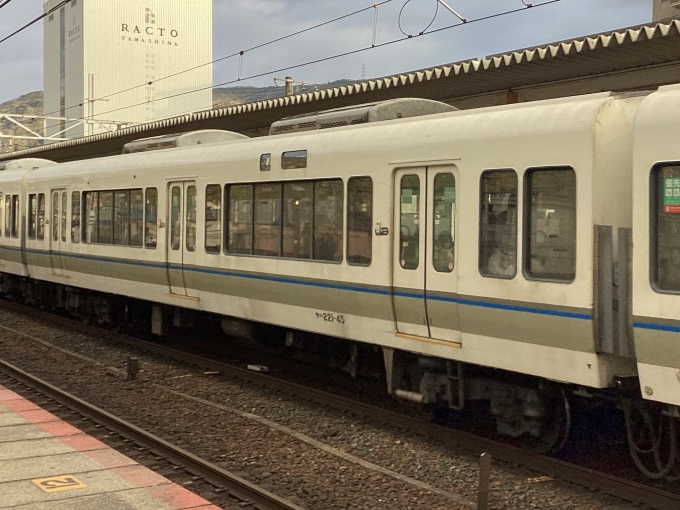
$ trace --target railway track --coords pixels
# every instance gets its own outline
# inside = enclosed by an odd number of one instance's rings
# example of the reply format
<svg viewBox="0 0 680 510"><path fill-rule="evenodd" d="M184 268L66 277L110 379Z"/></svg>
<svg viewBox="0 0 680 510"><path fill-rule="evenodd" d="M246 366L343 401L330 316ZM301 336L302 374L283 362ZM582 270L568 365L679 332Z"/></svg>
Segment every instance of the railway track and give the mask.
<svg viewBox="0 0 680 510"><path fill-rule="evenodd" d="M457 430L440 426L417 418L285 380L154 343L86 325L73 320L6 301L0 299L0 307L23 314L38 315L46 321L90 334L94 328L98 336L135 347L152 354L183 362L205 370L218 371L223 375L251 383L388 425L445 443L458 446L476 454L489 453L496 459L512 464L520 465L542 474L622 499L637 503L641 503L658 510L677 510L680 506L680 495L538 454L510 445ZM210 475L205 478L211 480Z"/></svg>
<svg viewBox="0 0 680 510"><path fill-rule="evenodd" d="M113 415L0 359L0 370L11 378L34 391L55 401L99 424L123 436L148 449L155 455L162 457L210 483L221 490L225 490L244 505L250 505L260 510L303 510L298 506L266 490L157 436Z"/></svg>

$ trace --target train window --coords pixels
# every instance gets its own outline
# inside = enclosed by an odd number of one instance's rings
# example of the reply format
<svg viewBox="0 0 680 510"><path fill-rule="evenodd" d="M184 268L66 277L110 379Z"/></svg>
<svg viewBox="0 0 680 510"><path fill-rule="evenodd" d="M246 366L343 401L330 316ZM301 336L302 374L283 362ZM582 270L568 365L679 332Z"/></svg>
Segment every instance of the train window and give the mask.
<svg viewBox="0 0 680 510"><path fill-rule="evenodd" d="M281 256L281 195L282 187L280 183L276 184L271 184L258 184L254 186L254 254L266 256Z"/></svg>
<svg viewBox="0 0 680 510"><path fill-rule="evenodd" d="M228 214L228 222L225 222L226 226L225 231L227 237L225 241L226 252L233 254L253 254L253 185L235 185L225 188L225 196L228 201L225 214Z"/></svg>
<svg viewBox="0 0 680 510"><path fill-rule="evenodd" d="M190 253L196 250L197 222L196 216L197 212L197 187L192 185L187 187L186 196L186 248Z"/></svg>
<svg viewBox="0 0 680 510"><path fill-rule="evenodd" d="M306 259L312 259L312 233L313 211L313 184L310 180L305 182L289 182L283 184L283 257L289 258Z"/></svg>
<svg viewBox="0 0 680 510"><path fill-rule="evenodd" d="M28 198L29 217L28 220L28 239L36 239L37 231L37 194L30 194Z"/></svg>
<svg viewBox="0 0 680 510"><path fill-rule="evenodd" d="M113 240L113 191L99 191L98 216L98 243L105 244L112 244Z"/></svg>
<svg viewBox="0 0 680 510"><path fill-rule="evenodd" d="M12 195L12 238L19 238L20 220L20 206L19 195Z"/></svg>
<svg viewBox="0 0 680 510"><path fill-rule="evenodd" d="M53 241L58 241L59 239L59 192L53 192L52 201L52 237Z"/></svg>
<svg viewBox="0 0 680 510"><path fill-rule="evenodd" d="M282 169L286 170L293 169L302 169L307 168L307 150L298 150L296 151L283 152L282 157Z"/></svg>
<svg viewBox="0 0 680 510"><path fill-rule="evenodd" d="M75 191L72 192L71 209L71 241L74 243L78 243L80 239L80 225L81 221L80 212L80 192Z"/></svg>
<svg viewBox="0 0 680 510"><path fill-rule="evenodd" d="M156 188L146 188L145 213L144 241L146 249L155 249L157 245L157 222L158 200L158 193Z"/></svg>
<svg viewBox="0 0 680 510"><path fill-rule="evenodd" d="M178 186L173 186L171 192L171 220L170 224L171 234L171 250L176 251L180 249L181 237L181 188Z"/></svg>
<svg viewBox="0 0 680 510"><path fill-rule="evenodd" d="M129 245L129 227L130 219L129 215L130 211L130 194L128 190L118 190L114 192L113 221L113 244L118 245Z"/></svg>
<svg viewBox="0 0 680 510"><path fill-rule="evenodd" d="M266 154L262 154L260 158L260 171L270 171L271 169L271 155L272 154L268 153Z"/></svg>
<svg viewBox="0 0 680 510"><path fill-rule="evenodd" d="M403 176L401 180L400 205L400 264L403 269L410 270L416 270L419 264L419 228L420 180L418 176L413 174Z"/></svg>
<svg viewBox="0 0 680 510"><path fill-rule="evenodd" d="M372 256L372 241L373 235L372 231L373 189L373 183L371 177L351 177L348 182L347 241L347 260L350 265L358 265L367 266L371 264Z"/></svg>
<svg viewBox="0 0 680 510"><path fill-rule="evenodd" d="M516 275L517 243L517 173L513 170L490 170L483 173L481 177L480 210L479 265L479 270L482 275L488 277L512 278Z"/></svg>
<svg viewBox="0 0 680 510"><path fill-rule="evenodd" d="M10 237L11 210L11 195L6 195L5 202L5 215L4 233L5 237Z"/></svg>
<svg viewBox="0 0 680 510"><path fill-rule="evenodd" d="M650 274L652 283L657 291L680 292L680 165L663 165L654 169L652 173L651 187L652 199L650 241L651 269Z"/></svg>
<svg viewBox="0 0 680 510"><path fill-rule="evenodd" d="M433 228L433 265L436 272L449 273L454 270L454 262L456 197L455 192L455 179L452 173L441 173L436 175L434 179Z"/></svg>
<svg viewBox="0 0 680 510"><path fill-rule="evenodd" d="M206 253L213 254L219 254L221 250L221 217L222 193L220 185L209 185L206 187L205 218L205 247Z"/></svg>
<svg viewBox="0 0 680 510"><path fill-rule="evenodd" d="M343 258L343 227L344 191L342 179L331 180L318 181L314 183L314 238L313 258L317 260L337 262L341 262Z"/></svg>
<svg viewBox="0 0 680 510"><path fill-rule="evenodd" d="M82 241L86 243L98 243L98 192L85 192L83 195L83 201L82 205L83 211Z"/></svg>
<svg viewBox="0 0 680 510"><path fill-rule="evenodd" d="M130 209L129 246L134 247L141 247L143 244L144 220L144 197L142 189L132 189L130 192Z"/></svg>
<svg viewBox="0 0 680 510"><path fill-rule="evenodd" d="M61 194L61 238L62 242L66 242L66 236L67 214L67 195L66 191L62 191Z"/></svg>
<svg viewBox="0 0 680 510"><path fill-rule="evenodd" d="M525 204L525 230L524 270L527 278L569 282L574 280L576 267L576 178L574 170L570 168L548 168L546 169L532 169L527 172L525 178L526 199Z"/></svg>
<svg viewBox="0 0 680 510"><path fill-rule="evenodd" d="M37 207L38 211L37 224L37 240L44 240L45 234L45 223L46 205L45 194L41 193L38 196Z"/></svg>

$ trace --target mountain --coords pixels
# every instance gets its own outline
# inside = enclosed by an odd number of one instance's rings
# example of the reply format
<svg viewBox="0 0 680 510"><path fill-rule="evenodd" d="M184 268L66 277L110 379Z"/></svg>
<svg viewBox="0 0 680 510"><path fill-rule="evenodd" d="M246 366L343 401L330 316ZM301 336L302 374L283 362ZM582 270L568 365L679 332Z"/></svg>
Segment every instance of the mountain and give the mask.
<svg viewBox="0 0 680 510"><path fill-rule="evenodd" d="M17 114L30 116L43 114L43 95L42 91L36 91L19 97L1 104L0 105L0 114L7 113ZM25 136L32 136L15 124L7 120L0 117L0 134L4 135ZM16 119L38 134L42 134L44 128L42 120L30 119ZM40 145L40 142L29 140L23 140L15 139L12 143L12 150L19 150ZM0 138L0 153L9 151L10 140L6 139Z"/></svg>
<svg viewBox="0 0 680 510"><path fill-rule="evenodd" d="M236 87L218 88L213 89L213 108L220 108L271 99L284 96L284 86L255 87L241 86ZM0 104L0 114L43 115L43 91L36 91ZM13 139L10 145L10 139L0 138L0 153L40 146L41 142L30 140ZM295 86L295 93L309 92L347 85L355 82L350 80L339 80L330 83L317 85L309 84ZM31 136L15 124L5 119L0 118L0 135ZM39 134L43 133L44 123L41 119L17 119L34 132Z"/></svg>

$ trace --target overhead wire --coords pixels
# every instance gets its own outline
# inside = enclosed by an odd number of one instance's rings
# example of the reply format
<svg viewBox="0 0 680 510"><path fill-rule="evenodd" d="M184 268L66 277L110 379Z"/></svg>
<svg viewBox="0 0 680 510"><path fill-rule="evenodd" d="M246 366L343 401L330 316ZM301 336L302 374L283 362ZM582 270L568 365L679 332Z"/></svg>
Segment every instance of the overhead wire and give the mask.
<svg viewBox="0 0 680 510"><path fill-rule="evenodd" d="M0 2L0 9L4 7L9 4L12 0L5 0L4 2Z"/></svg>
<svg viewBox="0 0 680 510"><path fill-rule="evenodd" d="M0 44L1 44L25 30L43 19L62 7L67 4L71 0L64 0L48 11L34 19L28 23L6 36L0 40ZM0 5L1 8L6 5L11 0L7 0L4 4Z"/></svg>
<svg viewBox="0 0 680 510"><path fill-rule="evenodd" d="M240 65L242 65L242 57L247 53L291 38L300 35L345 19L392 2L395 0L383 0L368 6L345 14L291 33L256 45L243 50L226 55L205 63L194 66L190 68L179 71L157 79L137 85L96 98L94 101L100 101L120 94L125 93L187 73L211 65L236 57L240 57ZM64 108L67 110L82 106L82 103ZM57 110L46 114L47 116L58 113L62 110Z"/></svg>
<svg viewBox="0 0 680 510"><path fill-rule="evenodd" d="M530 7L522 7L508 10L474 19L452 24L447 26L410 36L406 36L378 44L364 47L301 63L283 67L277 69L255 74L242 78L227 81L217 84L175 94L113 109L96 114L99 116L145 105L152 102L165 100L183 96L194 93L226 86L228 85L304 67L348 56L365 52L373 49L385 47L401 42L418 38L475 23L479 23L484 21L525 11ZM531 8L537 8L561 2L563 0L546 0L542 2L533 4Z"/></svg>
<svg viewBox="0 0 680 510"><path fill-rule="evenodd" d="M403 13L406 7L412 0L406 0L401 9L399 13L398 20L398 27L402 34L408 37L412 37L412 34L409 34L403 30L402 23L402 19ZM421 35L429 29L435 22L439 12L439 1L435 0L436 7L434 15L432 19L428 25L418 34Z"/></svg>

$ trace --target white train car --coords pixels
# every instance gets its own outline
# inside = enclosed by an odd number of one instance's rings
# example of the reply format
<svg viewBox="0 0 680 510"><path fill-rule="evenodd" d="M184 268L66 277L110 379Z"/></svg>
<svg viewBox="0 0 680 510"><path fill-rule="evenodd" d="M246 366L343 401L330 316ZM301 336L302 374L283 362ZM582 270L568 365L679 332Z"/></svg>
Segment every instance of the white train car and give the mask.
<svg viewBox="0 0 680 510"><path fill-rule="evenodd" d="M676 113L680 107L680 86L667 86L643 100L635 120L633 204L634 208L633 309L635 333L635 349L641 388L645 398L680 407L680 150L677 141L680 136L680 127Z"/></svg>
<svg viewBox="0 0 680 510"><path fill-rule="evenodd" d="M227 327L242 321L264 323L383 347L389 392L426 403L442 400L459 409L469 400L489 400L501 433L539 437L560 428L551 445L568 435L568 401L554 398L569 388L608 389L637 373L627 312L630 290L627 277L615 278L615 266L626 275L631 224L633 117L645 95L601 94L449 113L246 140L236 134L231 141L68 163L0 176L2 196L20 194L17 207L26 218L23 245L3 231L0 240L0 270L60 286L59 300L76 309L87 299L80 289L154 302L153 330L161 334L163 309L210 312L224 317ZM5 276L2 289L17 287ZM21 261L25 274L14 270ZM23 260L13 255L20 246Z"/></svg>

